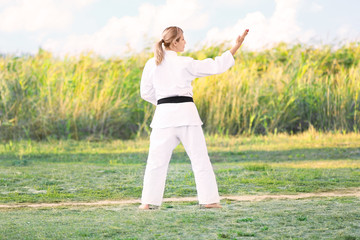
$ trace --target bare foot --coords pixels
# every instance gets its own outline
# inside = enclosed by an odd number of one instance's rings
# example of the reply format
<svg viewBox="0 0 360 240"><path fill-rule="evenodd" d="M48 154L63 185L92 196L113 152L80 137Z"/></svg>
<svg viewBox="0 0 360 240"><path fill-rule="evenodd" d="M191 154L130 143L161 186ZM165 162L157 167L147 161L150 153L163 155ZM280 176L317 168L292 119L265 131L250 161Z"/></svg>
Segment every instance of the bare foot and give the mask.
<svg viewBox="0 0 360 240"><path fill-rule="evenodd" d="M139 207L140 210L156 210L160 208L160 206L149 204L141 204Z"/></svg>
<svg viewBox="0 0 360 240"><path fill-rule="evenodd" d="M222 208L222 206L218 203L213 203L211 204L204 204L203 207L206 208Z"/></svg>
<svg viewBox="0 0 360 240"><path fill-rule="evenodd" d="M140 210L150 210L150 208L149 204L141 204L139 207Z"/></svg>

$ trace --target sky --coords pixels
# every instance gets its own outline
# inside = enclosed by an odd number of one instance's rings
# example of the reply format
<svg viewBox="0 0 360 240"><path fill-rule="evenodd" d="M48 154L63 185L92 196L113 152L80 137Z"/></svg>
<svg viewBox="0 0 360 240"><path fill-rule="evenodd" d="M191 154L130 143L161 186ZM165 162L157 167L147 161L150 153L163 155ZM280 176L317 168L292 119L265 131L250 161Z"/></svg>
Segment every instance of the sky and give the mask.
<svg viewBox="0 0 360 240"><path fill-rule="evenodd" d="M149 1L137 0L0 0L0 54L36 54L40 47L57 55L76 55L83 52L92 52L106 57L121 56L141 51L145 48L151 49L155 41L160 40L162 31L169 26L180 26L184 31L184 35L187 42L186 50L198 49L205 45L217 44L226 41L233 44L237 36L246 29L250 30L243 47L250 50L259 50L270 47L280 42L295 43L302 43L311 45L334 44L342 44L348 42L360 41L360 1L356 0L153 0Z"/></svg>

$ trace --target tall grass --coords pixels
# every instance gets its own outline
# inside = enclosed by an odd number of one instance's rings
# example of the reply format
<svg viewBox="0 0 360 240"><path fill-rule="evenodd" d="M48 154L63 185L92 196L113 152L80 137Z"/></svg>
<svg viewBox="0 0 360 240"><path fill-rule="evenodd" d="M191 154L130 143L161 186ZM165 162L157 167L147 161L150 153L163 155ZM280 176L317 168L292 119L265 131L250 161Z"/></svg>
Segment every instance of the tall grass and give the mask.
<svg viewBox="0 0 360 240"><path fill-rule="evenodd" d="M139 100L139 80L142 68L149 56L141 55L126 59L105 59L91 55L83 55L77 58L68 57L62 60L53 58L50 53L40 50L38 54L34 56L15 57L7 56L0 59L0 91L1 95L0 110L1 118L0 138L4 139L26 137L38 139L49 138L67 138L80 139L88 137L94 138L105 137L128 138L138 131L143 127L142 123L148 116L147 112L149 107Z"/></svg>
<svg viewBox="0 0 360 240"><path fill-rule="evenodd" d="M208 133L229 134L264 134L276 132L301 132L311 127L323 131L358 131L360 124L359 116L360 66L360 43L351 43L332 51L332 46L313 47L302 45L289 46L283 43L271 49L258 52L241 51L237 53L235 66L223 74L199 79L194 82L194 98ZM154 108L139 97L139 86L143 65L153 55L146 51L127 58L112 58L106 59L90 54L60 59L54 57L49 53L40 49L38 54L18 57L5 55L0 58L0 140L26 138L38 139L57 138L86 139L129 138L149 133L149 126ZM224 45L203 48L199 52L184 53L198 59L216 56L226 49Z"/></svg>
<svg viewBox="0 0 360 240"><path fill-rule="evenodd" d="M359 118L360 64L360 43L352 43L335 51L331 51L331 46L324 46L320 48L315 48L297 45L290 48L285 44L280 44L272 49L261 52L240 52L237 56L237 62L232 69L224 74L196 80L194 87L195 91L195 99L201 115L205 122L205 128L208 132L215 133L237 134L241 133L250 134L256 133L265 134L271 132L297 132L306 130L310 127L323 131L339 130L344 131L358 131L360 124Z"/></svg>

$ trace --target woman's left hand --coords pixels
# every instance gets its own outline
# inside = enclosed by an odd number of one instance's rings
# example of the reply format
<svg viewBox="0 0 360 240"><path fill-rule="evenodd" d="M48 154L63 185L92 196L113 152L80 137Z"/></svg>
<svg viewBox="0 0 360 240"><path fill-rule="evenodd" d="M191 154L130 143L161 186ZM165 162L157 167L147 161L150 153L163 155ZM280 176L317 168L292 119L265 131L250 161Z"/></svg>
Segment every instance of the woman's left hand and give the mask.
<svg viewBox="0 0 360 240"><path fill-rule="evenodd" d="M234 55L235 55L236 51L239 49L243 42L249 31L249 29L246 29L242 35L237 37L236 42L236 43L230 50L231 54Z"/></svg>
<svg viewBox="0 0 360 240"><path fill-rule="evenodd" d="M240 34L236 40L236 44L240 46L241 46L241 45L243 42L249 31L249 29L246 29L242 35L240 37Z"/></svg>

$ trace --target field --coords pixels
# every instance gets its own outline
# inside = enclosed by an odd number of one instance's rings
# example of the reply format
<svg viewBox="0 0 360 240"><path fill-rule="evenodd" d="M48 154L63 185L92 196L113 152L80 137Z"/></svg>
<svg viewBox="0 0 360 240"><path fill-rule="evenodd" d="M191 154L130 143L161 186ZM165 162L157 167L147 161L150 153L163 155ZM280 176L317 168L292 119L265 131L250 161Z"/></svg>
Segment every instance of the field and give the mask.
<svg viewBox="0 0 360 240"><path fill-rule="evenodd" d="M360 117L360 44L355 42L336 46L279 45L260 52L239 51L236 56L236 64L227 72L219 75L197 79L193 82L194 99L204 124L209 153L216 175L223 208L207 210L199 208L196 201L184 198L196 196L195 183L189 160L181 144L175 149L169 169L164 198L178 198L177 202L165 202L159 210L143 212L137 209L141 193L148 148L149 125L155 107L139 98L139 87L143 66L153 54L148 50L127 57L105 59L90 53L75 57L56 58L41 48L37 54L20 56L0 55L0 239L263 239L360 239ZM198 59L217 56L229 48L224 44L183 54ZM241 196L256 196L260 201L248 198L239 200ZM300 194L310 194L300 200Z"/></svg>
<svg viewBox="0 0 360 240"><path fill-rule="evenodd" d="M224 203L223 210L200 210L193 204L167 204L162 210L149 212L140 212L134 205L122 206L107 206L87 208L82 207L64 208L53 208L10 210L0 212L1 217L0 222L1 226L0 235L2 239L246 239L360 239L360 212L358 207L360 203L359 198L333 198L331 199L284 200L256 202L234 202Z"/></svg>
<svg viewBox="0 0 360 240"><path fill-rule="evenodd" d="M145 212L137 210L138 204L91 206L28 207L14 208L17 204L39 203L92 202L103 200L138 200L141 194L142 181L147 155L148 143L147 139L92 142L67 140L48 142L37 142L31 141L9 142L0 146L0 203L9 207L0 208L0 239L186 239L296 239L300 238L315 239L360 239L360 199L356 197L320 197L300 199L278 199L259 201L240 201L222 200L223 210L208 210L200 209L195 201L173 202L165 202L160 210ZM223 197L231 195L270 195L306 193L359 191L360 183L360 134L320 133L313 130L297 135L276 134L278 135L239 137L208 135L206 139L217 179L220 193ZM179 197L196 196L195 184L189 161L181 145L175 151L169 169L165 193L165 197Z"/></svg>
<svg viewBox="0 0 360 240"><path fill-rule="evenodd" d="M241 135L286 133L290 134L306 131L310 128L322 131L358 132L360 125L359 113L360 109L360 44L356 42L340 46L314 46L280 44L270 49L258 52L241 51L235 56L236 64L229 70L222 74L195 80L193 84L194 92L194 99L204 123L205 132L209 134ZM105 59L93 54L87 54L77 57L55 58L49 53L40 49L35 56L0 56L0 140L34 139L38 140L65 139L86 140L119 139L132 139L149 134L149 125L154 108L139 97L139 87L142 70L146 62L152 55L149 50L123 58L115 58ZM183 54L198 59L217 56L229 48L224 45L203 48L196 52L188 52Z"/></svg>

